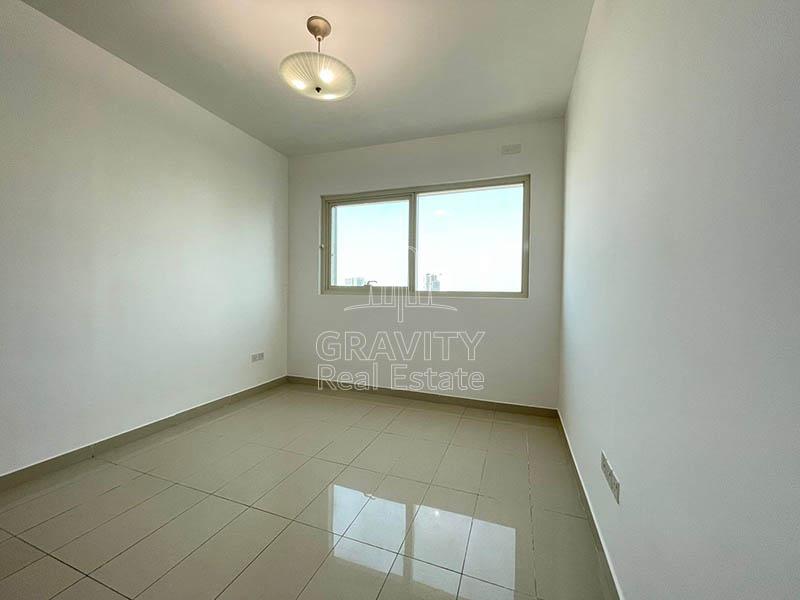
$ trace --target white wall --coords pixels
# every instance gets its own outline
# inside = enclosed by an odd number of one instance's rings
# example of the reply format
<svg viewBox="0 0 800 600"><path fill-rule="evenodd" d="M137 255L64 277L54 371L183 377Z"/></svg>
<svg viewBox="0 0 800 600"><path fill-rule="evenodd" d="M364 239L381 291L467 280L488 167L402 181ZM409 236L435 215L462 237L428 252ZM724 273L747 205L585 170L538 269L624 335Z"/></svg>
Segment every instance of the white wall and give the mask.
<svg viewBox="0 0 800 600"><path fill-rule="evenodd" d="M596 0L569 107L567 137L562 392L561 414L626 599L800 598L800 197L800 3L775 0L753 2L722 0ZM621 478L621 505L614 504L598 466L602 448Z"/></svg>
<svg viewBox="0 0 800 600"><path fill-rule="evenodd" d="M0 304L0 475L285 374L288 164L287 159L19 1L0 0ZM264 349L266 361L250 365L249 354Z"/></svg>
<svg viewBox="0 0 800 600"><path fill-rule="evenodd" d="M563 121L559 119L525 125L416 140L290 159L290 259L289 374L316 378L318 361L314 344L319 333L327 330L364 332L371 344L377 330L401 331L410 337L413 331L486 331L486 337L478 346L476 362L468 363L461 352L449 363L435 360L427 364L419 353L409 364L410 369L454 369L458 366L483 372L487 381L482 392L459 392L453 394L504 402L553 407L557 399L561 287L561 261L563 202ZM395 313L390 309L343 312L344 307L364 301L364 296L319 295L320 195L335 194L479 179L528 173L532 174L532 234L529 299L452 298L442 300L458 309L458 313L429 310L407 310L404 324L397 325ZM524 148L521 154L501 156L500 146L520 142ZM337 362L337 368L359 370L366 367L361 361ZM389 386L388 369L382 369L378 385Z"/></svg>

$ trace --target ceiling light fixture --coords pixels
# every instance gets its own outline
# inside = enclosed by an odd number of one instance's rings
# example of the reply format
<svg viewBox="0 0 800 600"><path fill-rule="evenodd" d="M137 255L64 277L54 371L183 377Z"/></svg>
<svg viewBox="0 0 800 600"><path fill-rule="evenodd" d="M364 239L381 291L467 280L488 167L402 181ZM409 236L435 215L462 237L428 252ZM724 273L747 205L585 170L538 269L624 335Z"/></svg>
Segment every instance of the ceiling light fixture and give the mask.
<svg viewBox="0 0 800 600"><path fill-rule="evenodd" d="M301 52L289 55L280 63L280 71L281 75L288 85L299 94L319 100L328 101L344 99L354 92L356 83L355 76L349 67L337 58L321 53L321 41L331 33L331 24L323 17L312 16L307 21L307 29L316 40L318 45L317 52Z"/></svg>

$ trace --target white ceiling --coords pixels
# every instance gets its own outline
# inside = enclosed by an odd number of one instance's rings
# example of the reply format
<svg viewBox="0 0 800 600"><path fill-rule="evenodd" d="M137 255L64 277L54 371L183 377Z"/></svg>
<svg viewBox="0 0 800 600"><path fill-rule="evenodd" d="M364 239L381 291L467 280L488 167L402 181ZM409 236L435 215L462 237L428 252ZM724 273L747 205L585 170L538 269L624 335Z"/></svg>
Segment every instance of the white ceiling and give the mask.
<svg viewBox="0 0 800 600"><path fill-rule="evenodd" d="M29 4L272 147L288 155L305 154L476 129L563 115L593 0L25 0ZM305 27L306 18L315 13L330 19L334 30L321 49L347 63L357 75L357 92L346 100L329 103L304 98L286 87L278 73L279 62L289 53L316 48Z"/></svg>

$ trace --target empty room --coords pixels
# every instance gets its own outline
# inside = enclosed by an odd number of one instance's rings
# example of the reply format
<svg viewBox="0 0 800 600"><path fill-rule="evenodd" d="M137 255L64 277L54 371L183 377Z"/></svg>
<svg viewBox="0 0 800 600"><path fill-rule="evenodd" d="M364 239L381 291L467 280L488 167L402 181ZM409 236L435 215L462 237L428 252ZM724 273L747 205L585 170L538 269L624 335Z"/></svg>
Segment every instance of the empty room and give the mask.
<svg viewBox="0 0 800 600"><path fill-rule="evenodd" d="M800 1L785 0L0 0L0 600L797 600L800 596Z"/></svg>

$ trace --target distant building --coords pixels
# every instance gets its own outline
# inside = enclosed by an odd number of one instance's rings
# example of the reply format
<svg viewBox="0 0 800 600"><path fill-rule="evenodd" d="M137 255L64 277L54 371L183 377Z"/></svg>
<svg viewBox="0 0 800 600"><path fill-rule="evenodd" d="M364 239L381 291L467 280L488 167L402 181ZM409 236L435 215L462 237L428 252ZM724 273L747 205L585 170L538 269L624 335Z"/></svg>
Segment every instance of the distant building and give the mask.
<svg viewBox="0 0 800 600"><path fill-rule="evenodd" d="M440 274L426 273L425 276L425 285L424 289L427 291L440 291L441 284L439 278Z"/></svg>
<svg viewBox="0 0 800 600"><path fill-rule="evenodd" d="M350 278L345 278L345 286L364 286L366 283L366 279L362 277L352 277Z"/></svg>

